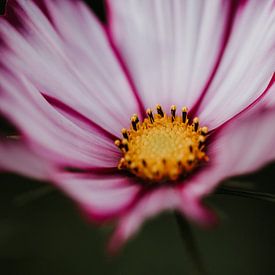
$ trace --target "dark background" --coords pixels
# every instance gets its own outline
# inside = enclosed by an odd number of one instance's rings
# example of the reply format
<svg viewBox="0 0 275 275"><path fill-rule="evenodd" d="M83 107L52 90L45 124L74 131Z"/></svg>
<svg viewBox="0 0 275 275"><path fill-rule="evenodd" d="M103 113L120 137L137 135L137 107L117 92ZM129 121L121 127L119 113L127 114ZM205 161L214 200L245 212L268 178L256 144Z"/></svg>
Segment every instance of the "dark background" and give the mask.
<svg viewBox="0 0 275 275"><path fill-rule="evenodd" d="M190 266L184 249L173 213L165 213L146 222L144 226L137 236L126 245L119 255L110 259L105 252L105 247L111 229L107 227L98 228L86 222L78 212L71 201L45 183L40 183L12 175L0 175L0 262L1 274L10 275L46 275L50 274L69 275L96 274L94 275L108 274L112 275L193 274L188 272ZM274 216L275 206L273 202L230 195L213 194L206 202L216 209L221 219L220 224L214 229L205 231L195 226L191 226L207 270L210 275L230 275L235 274L250 275L275 274L274 250L275 246L275 225ZM259 173L233 180L226 183L251 190L274 192L275 164L267 167Z"/></svg>
<svg viewBox="0 0 275 275"><path fill-rule="evenodd" d="M165 213L146 222L139 234L127 244L118 256L112 258L108 257L105 251L105 246L112 228L106 227L99 228L86 222L76 209L72 202L46 183L41 183L17 176L8 174L1 174L0 180L0 274L36 275L61 274L72 275L93 274L97 275L106 274L114 275L189 274L190 265L184 249L173 213ZM193 231L208 274L225 275L239 274L246 275L267 275L275 274L274 250L275 246L275 222L274 215L275 207L273 196L268 194L275 194L275 164L268 166L257 173L228 181L224 184L244 191L233 194L222 194L218 192L207 199L207 203L217 211L221 219L220 224L214 229L205 231L195 226L191 226ZM104 20L103 6L101 1L92 1L91 7L96 10L97 14ZM7 130L7 125L0 122L1 130ZM246 197L247 191L251 193L254 198ZM261 195L264 191L267 195Z"/></svg>

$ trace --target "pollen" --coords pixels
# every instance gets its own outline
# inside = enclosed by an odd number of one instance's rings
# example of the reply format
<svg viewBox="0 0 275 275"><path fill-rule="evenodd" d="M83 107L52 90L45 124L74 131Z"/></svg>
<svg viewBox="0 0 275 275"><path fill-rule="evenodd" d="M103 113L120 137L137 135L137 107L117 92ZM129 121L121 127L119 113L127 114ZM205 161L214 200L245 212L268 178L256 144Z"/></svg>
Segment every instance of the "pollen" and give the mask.
<svg viewBox="0 0 275 275"><path fill-rule="evenodd" d="M131 124L128 130L124 128L121 130L122 138L115 141L115 145L121 150L122 156L118 164L118 169L126 170L144 180L152 182L175 181L181 177L185 177L202 163L208 160L205 150L205 143L208 131L207 127L200 127L198 118L196 117L190 122L188 118L188 111L186 107L182 108L180 116L176 115L176 106L172 105L170 111L172 112L168 115L164 112L161 106L157 104L155 113L150 109L146 109L147 116L142 123L135 113L131 118Z"/></svg>

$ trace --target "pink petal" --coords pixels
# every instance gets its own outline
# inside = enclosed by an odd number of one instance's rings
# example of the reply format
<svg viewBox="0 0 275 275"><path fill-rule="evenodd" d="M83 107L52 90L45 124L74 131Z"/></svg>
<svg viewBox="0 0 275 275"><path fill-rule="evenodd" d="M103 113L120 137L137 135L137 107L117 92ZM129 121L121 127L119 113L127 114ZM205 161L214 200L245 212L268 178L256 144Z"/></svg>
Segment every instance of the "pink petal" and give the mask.
<svg viewBox="0 0 275 275"><path fill-rule="evenodd" d="M216 74L203 100L200 104L198 114L201 120L208 124L210 128L214 128L220 125L245 108L259 97L268 84L274 72L274 67L275 53L274 49L275 45L275 14L274 1L266 1L250 0L242 4L237 11L229 40L222 59Z"/></svg>
<svg viewBox="0 0 275 275"><path fill-rule="evenodd" d="M137 184L133 184L130 179L112 175L107 175L106 173L94 170L90 172L80 173L63 172L53 163L38 155L20 140L5 139L0 141L0 171L15 172L25 176L29 176L41 180L53 181L56 187L60 189L76 202L79 207L85 212L89 219L100 222L111 219L123 214L135 201L140 191L141 187Z"/></svg>
<svg viewBox="0 0 275 275"><path fill-rule="evenodd" d="M200 173L190 179L183 187L183 193L195 200L210 193L217 187L221 180L230 177L252 172L258 169L267 163L275 159L275 149L274 145L275 135L275 128L273 127L275 116L275 109L269 109L269 110L258 112L252 112L244 114L243 116L230 123L218 132L217 135L213 141L209 146L208 154L210 159L209 166L204 168Z"/></svg>
<svg viewBox="0 0 275 275"><path fill-rule="evenodd" d="M270 91L269 92L265 97L262 102L264 107L269 108L274 108L275 106L275 74L274 72L273 84L272 82L272 87L270 87Z"/></svg>
<svg viewBox="0 0 275 275"><path fill-rule="evenodd" d="M50 162L40 157L22 142L17 140L5 140L1 139L0 142L0 171L12 172L16 172L20 174L25 176L29 176L41 180L45 180L49 178L49 176L56 172L54 165Z"/></svg>
<svg viewBox="0 0 275 275"><path fill-rule="evenodd" d="M101 136L95 131L91 132L84 130L76 124L69 120L61 114L49 104L33 85L30 81L23 77L15 77L1 69L0 80L0 109L2 113L16 125L26 139L29 144L37 153L50 160L63 166L84 167L116 167L119 156L118 151L111 140L105 137Z"/></svg>
<svg viewBox="0 0 275 275"><path fill-rule="evenodd" d="M0 49L1 55L6 57L1 62L12 71L24 75L42 92L61 101L112 133L118 135L121 128L129 125L129 117L138 111L136 100L126 79L111 50L103 28L95 17L81 1L54 1L50 0L44 2L47 8L52 22L50 22L40 9L31 1L17 0L20 8L16 9L17 15L22 22L24 29L15 29L4 20L0 21L0 34L5 43L6 47Z"/></svg>
<svg viewBox="0 0 275 275"><path fill-rule="evenodd" d="M140 190L140 186L132 183L130 179L119 176L113 176L109 177L105 175L97 176L93 174L61 173L52 178L57 186L59 188L76 201L86 213L95 221L103 221L117 216L122 214L122 212L126 211L130 205L134 202Z"/></svg>
<svg viewBox="0 0 275 275"><path fill-rule="evenodd" d="M154 107L158 102L167 108L173 104L190 106L194 104L209 77L217 61L219 53L222 49L225 29L227 22L229 5L221 1L130 1L119 0L115 1L108 1L109 13L109 26L112 39L135 82L145 107ZM208 42L211 36L211 43Z"/></svg>

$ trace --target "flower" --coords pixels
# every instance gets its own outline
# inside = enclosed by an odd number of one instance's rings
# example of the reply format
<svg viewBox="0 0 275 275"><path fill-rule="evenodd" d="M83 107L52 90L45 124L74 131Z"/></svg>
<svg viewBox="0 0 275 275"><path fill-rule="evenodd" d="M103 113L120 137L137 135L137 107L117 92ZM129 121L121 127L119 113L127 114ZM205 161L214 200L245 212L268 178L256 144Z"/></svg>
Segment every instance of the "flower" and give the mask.
<svg viewBox="0 0 275 275"><path fill-rule="evenodd" d="M177 209L190 219L203 224L213 223L215 216L202 202L203 198L214 190L223 179L255 170L275 158L274 97L274 74L275 18L274 1L227 1L223 0L207 1L149 1L127 0L107 1L107 24L101 23L81 1L32 1L17 0L10 3L7 17L1 19L0 26L1 42L0 111L18 130L17 138L1 137L0 150L0 166L2 171L12 171L41 180L51 181L75 201L95 221L117 220L117 226L111 241L111 248L119 247L138 230L144 221L164 210ZM184 107L181 113L175 109Z"/></svg>

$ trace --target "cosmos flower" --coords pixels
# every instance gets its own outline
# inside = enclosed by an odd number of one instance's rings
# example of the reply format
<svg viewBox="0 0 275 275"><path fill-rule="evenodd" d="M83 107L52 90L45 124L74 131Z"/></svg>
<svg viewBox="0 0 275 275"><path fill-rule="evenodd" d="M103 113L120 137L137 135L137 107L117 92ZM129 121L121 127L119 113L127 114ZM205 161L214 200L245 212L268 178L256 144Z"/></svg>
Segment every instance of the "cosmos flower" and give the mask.
<svg viewBox="0 0 275 275"><path fill-rule="evenodd" d="M0 113L15 126L18 132L16 138L2 136L0 146L0 166L2 171L12 171L44 181L49 181L73 199L95 222L116 221L116 228L111 241L111 248L117 248L136 232L145 220L165 210L178 210L186 217L201 224L211 224L216 218L201 200L213 191L223 179L255 170L275 158L274 66L275 9L273 0L260 1L256 0L239 1L221 0L206 1L170 0L119 0L107 2L107 23L101 23L83 2L63 0L31 1L10 1L8 16L0 20L1 57L0 76Z"/></svg>

